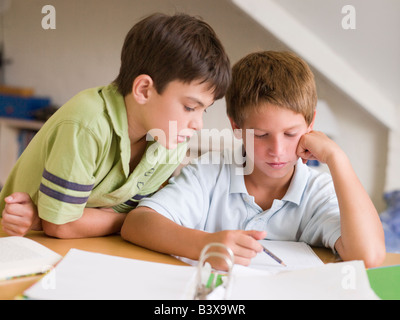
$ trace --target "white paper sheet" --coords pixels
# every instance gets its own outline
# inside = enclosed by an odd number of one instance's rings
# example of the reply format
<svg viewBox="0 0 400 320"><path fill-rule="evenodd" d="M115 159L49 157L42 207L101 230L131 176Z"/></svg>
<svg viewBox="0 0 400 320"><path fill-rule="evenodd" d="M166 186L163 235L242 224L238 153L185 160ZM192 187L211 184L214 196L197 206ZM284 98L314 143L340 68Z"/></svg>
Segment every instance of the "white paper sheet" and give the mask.
<svg viewBox="0 0 400 320"><path fill-rule="evenodd" d="M264 252L260 252L251 262L250 267L270 272L271 273L278 273L283 271L287 271L320 266L324 264L314 252L309 245L303 242L277 241L261 240L260 243L277 256L286 264L286 267L279 264Z"/></svg>
<svg viewBox="0 0 400 320"><path fill-rule="evenodd" d="M188 286L192 281L196 269L192 267L180 266L148 262L83 251L75 249L71 249L61 262L39 282L24 293L29 299L78 299L104 299L108 300L117 299L155 300L170 299L181 299L187 294Z"/></svg>
<svg viewBox="0 0 400 320"><path fill-rule="evenodd" d="M363 261L352 261L350 262L334 263L312 268L287 272L283 272L272 276L260 274L242 273L234 278L232 288L229 295L230 299L239 300L272 300L276 299L297 300L333 300L362 299L373 300L378 299L370 286Z"/></svg>

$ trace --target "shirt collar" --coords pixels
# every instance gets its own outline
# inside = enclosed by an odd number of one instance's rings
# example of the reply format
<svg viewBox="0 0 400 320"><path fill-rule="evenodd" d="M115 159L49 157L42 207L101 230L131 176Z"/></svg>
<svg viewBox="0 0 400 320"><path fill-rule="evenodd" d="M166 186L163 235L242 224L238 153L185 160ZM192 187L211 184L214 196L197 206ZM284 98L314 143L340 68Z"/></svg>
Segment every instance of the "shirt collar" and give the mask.
<svg viewBox="0 0 400 320"><path fill-rule="evenodd" d="M129 174L130 150L130 141L128 131L128 124L127 115L124 98L118 91L117 87L113 84L103 87L101 91L102 96L105 102L105 107L110 118L114 131L120 139L120 149L122 165L125 175L128 176Z"/></svg>
<svg viewBox="0 0 400 320"><path fill-rule="evenodd" d="M244 179L243 168L243 164L237 164L234 157L232 157L232 165L228 166L230 167L230 188L229 192L232 193L241 193L248 194L245 184ZM243 163L245 159L246 158L243 158Z"/></svg>
<svg viewBox="0 0 400 320"><path fill-rule="evenodd" d="M288 189L285 195L282 200L292 202L299 205L308 181L309 176L310 174L308 166L302 162L301 157L297 162L295 166L295 170Z"/></svg>
<svg viewBox="0 0 400 320"><path fill-rule="evenodd" d="M131 154L131 146L128 129L128 121L124 98L118 91L117 87L113 84L111 84L102 88L101 93L104 100L106 109L111 120L112 125L115 132L120 139L120 146L121 162L125 176L128 177L130 172L129 166ZM176 166L182 161L187 149L187 143L180 143L177 148L171 151L156 141L147 138L148 141L145 152L146 156L143 156L136 168L135 167L136 172L145 172L155 167L157 163L174 163L173 161L177 162Z"/></svg>
<svg viewBox="0 0 400 320"><path fill-rule="evenodd" d="M285 195L282 199L284 201L289 201L299 205L308 181L309 175L309 168L303 162L299 158L295 166L295 170L288 189ZM241 193L248 194L245 184L243 174L239 173L242 166L238 164L234 163L230 167L230 193Z"/></svg>

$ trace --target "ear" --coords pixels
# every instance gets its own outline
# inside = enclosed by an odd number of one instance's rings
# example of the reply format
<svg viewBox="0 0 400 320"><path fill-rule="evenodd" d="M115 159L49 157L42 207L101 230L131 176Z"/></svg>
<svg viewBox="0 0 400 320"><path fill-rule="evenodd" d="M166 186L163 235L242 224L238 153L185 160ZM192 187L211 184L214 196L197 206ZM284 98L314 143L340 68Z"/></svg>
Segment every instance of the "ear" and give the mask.
<svg viewBox="0 0 400 320"><path fill-rule="evenodd" d="M312 121L309 126L307 132L311 132L313 129L315 121L316 115L316 111L315 109Z"/></svg>
<svg viewBox="0 0 400 320"><path fill-rule="evenodd" d="M242 138L241 128L237 125L233 119L229 117L229 122L230 120L231 125L234 135L235 138L241 140L239 139L243 139Z"/></svg>
<svg viewBox="0 0 400 320"><path fill-rule="evenodd" d="M149 75L143 74L135 78L134 82L133 83L132 94L135 99L138 103L142 104L146 103L151 95L152 89L154 88L154 84L152 79Z"/></svg>

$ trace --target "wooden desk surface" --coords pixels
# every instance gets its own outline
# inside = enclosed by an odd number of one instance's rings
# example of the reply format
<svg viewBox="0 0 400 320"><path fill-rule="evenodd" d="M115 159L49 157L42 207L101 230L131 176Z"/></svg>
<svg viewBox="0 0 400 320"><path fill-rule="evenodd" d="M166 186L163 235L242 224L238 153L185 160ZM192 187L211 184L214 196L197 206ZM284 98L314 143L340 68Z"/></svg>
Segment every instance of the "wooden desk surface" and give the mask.
<svg viewBox="0 0 400 320"><path fill-rule="evenodd" d="M114 235L105 237L94 238L76 239L67 240L48 237L41 232L30 232L26 237L38 242L63 256L72 248L88 251L123 257L147 261L179 265L186 265L183 262L171 256L152 251L132 244L125 241L118 235ZM37 276L31 276L13 280L0 281L0 300L9 299L13 299L24 292L28 288L40 279L41 275ZM315 252L324 263L338 262L337 257L332 254L331 250L324 248L312 248ZM400 254L396 254L388 253L385 261L382 266L386 266L400 264ZM0 237L8 236L1 230L0 231Z"/></svg>

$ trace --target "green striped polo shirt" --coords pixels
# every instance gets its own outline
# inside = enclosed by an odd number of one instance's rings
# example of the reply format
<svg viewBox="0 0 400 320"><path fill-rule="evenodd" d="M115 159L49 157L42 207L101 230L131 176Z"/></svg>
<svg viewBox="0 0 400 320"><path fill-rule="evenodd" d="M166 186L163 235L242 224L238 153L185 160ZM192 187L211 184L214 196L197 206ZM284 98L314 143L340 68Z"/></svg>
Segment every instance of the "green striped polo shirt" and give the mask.
<svg viewBox="0 0 400 320"><path fill-rule="evenodd" d="M14 192L27 192L37 206L40 218L55 224L64 224L78 219L82 216L84 207L111 207L118 212L128 212L134 208L139 200L156 192L170 176L185 156L188 144L179 144L176 149L169 150L154 141L148 141L145 153L140 162L130 174L129 166L131 151L126 110L123 96L119 94L114 85L85 90L78 94L65 104L47 121L28 146L16 163L0 195L0 213L4 207L4 198Z"/></svg>

